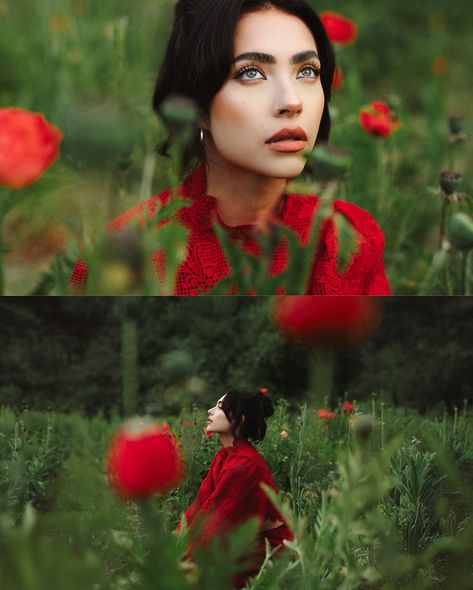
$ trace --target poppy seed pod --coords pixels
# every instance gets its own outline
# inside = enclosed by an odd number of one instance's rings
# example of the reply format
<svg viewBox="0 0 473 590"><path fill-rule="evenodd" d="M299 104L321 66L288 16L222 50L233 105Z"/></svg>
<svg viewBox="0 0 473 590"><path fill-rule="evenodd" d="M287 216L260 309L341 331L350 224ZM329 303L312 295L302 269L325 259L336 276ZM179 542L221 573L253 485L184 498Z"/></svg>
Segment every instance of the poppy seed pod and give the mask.
<svg viewBox="0 0 473 590"><path fill-rule="evenodd" d="M353 422L353 426L357 439L362 442L367 441L370 437L373 431L374 427L374 421L372 415L359 415L354 418Z"/></svg>
<svg viewBox="0 0 473 590"><path fill-rule="evenodd" d="M461 212L453 214L449 225L448 238L452 245L459 250L468 250L473 249L473 218L465 213Z"/></svg>
<svg viewBox="0 0 473 590"><path fill-rule="evenodd" d="M146 499L158 493L166 492L179 484L184 475L184 464L180 447L178 441L169 427L144 419L135 418L128 421L123 426L115 435L110 445L108 455L108 475L111 486L120 496L126 499Z"/></svg>
<svg viewBox="0 0 473 590"><path fill-rule="evenodd" d="M457 192L462 182L462 175L456 172L450 171L445 171L441 173L440 180L440 184L441 188L446 195L449 196Z"/></svg>
<svg viewBox="0 0 473 590"><path fill-rule="evenodd" d="M462 133L464 130L464 116L457 114L452 114L448 119L449 130L451 134L456 135Z"/></svg>
<svg viewBox="0 0 473 590"><path fill-rule="evenodd" d="M185 135L186 141L197 124L199 110L195 101L185 96L175 94L168 97L161 106L160 113L164 122L171 132Z"/></svg>

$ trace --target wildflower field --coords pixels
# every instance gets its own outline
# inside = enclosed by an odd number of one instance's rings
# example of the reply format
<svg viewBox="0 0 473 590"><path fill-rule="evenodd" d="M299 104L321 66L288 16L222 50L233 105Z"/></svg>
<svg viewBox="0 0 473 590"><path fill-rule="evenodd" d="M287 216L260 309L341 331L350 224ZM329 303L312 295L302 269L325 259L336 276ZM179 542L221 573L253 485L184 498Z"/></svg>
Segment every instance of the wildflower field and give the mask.
<svg viewBox="0 0 473 590"><path fill-rule="evenodd" d="M269 589L441 588L470 589L472 580L473 436L471 411L466 405L449 414L422 416L415 411L388 406L373 399L364 403L348 400L318 412L304 404L290 411L288 401L278 396L265 439L257 447L269 464L280 492L283 510L297 536L282 556L267 560L258 577L250 581L249 587ZM235 532L224 561L219 546L210 547L191 562L183 560L186 539L171 532L193 499L220 443L217 435L205 435L205 409L196 406L180 415L161 417L182 448L185 471L173 488L148 501L121 500L112 492L107 479L107 448L121 421L117 416L108 421L99 416L87 419L80 415L27 410L17 415L4 406L0 413L0 567L2 587L6 590L59 588L134 589L230 588L236 560L255 534L251 522ZM154 460L164 462L171 460L161 455Z"/></svg>
<svg viewBox="0 0 473 590"><path fill-rule="evenodd" d="M164 124L151 111L151 95L172 22L174 0L96 3L89 0L57 0L47 3L1 0L0 79L0 131L6 135L0 144L0 222L1 290L9 294L68 294L68 279L76 260L86 252L93 252L91 267L99 269L88 287L90 294L171 294L173 277L158 286L149 255L159 247L173 254L171 266L179 264L187 236L179 232L139 237L132 233L114 241L99 237L106 222L143 200L177 183L181 177L177 159L158 158L152 151L164 136ZM380 8L358 0L351 2L308 2L325 15L325 25L334 42L338 66L331 106L333 146L346 150L343 178L332 178L331 196L354 202L371 212L385 233L385 263L393 294L468 294L471 290L471 250L473 246L471 127L471 80L473 8L468 0L459 0L446 8L441 0L415 4L402 0L385 0ZM309 176L292 183L293 192L324 193L327 178L322 182L320 157L310 159ZM339 19L348 19L348 35L339 37ZM17 149L20 130L30 143L23 150ZM272 294L267 284L261 284L257 293ZM44 121L26 113L43 113ZM334 26L328 11L337 11Z"/></svg>

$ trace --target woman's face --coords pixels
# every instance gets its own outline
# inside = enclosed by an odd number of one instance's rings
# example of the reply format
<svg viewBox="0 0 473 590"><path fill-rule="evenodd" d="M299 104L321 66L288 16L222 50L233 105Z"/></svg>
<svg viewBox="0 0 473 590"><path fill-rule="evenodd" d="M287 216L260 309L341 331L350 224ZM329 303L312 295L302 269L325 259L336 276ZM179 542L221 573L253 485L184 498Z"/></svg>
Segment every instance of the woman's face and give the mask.
<svg viewBox="0 0 473 590"><path fill-rule="evenodd" d="M227 167L237 167L269 177L290 179L298 176L306 164L301 150L309 151L314 147L324 107L324 94L319 75L320 65L315 40L304 22L293 15L272 7L243 15L239 21L236 32L234 57L237 61L232 65L229 77L210 105L210 118L202 124L211 134L207 156ZM301 128L307 136L306 141L267 144L272 136L285 128L290 130ZM238 58L243 54L256 52L267 55L262 58Z"/></svg>
<svg viewBox="0 0 473 590"><path fill-rule="evenodd" d="M225 396L222 396L214 407L208 410L208 416L207 429L208 432L212 432L224 434L231 432L231 424L228 420L224 412L221 408L223 400Z"/></svg>

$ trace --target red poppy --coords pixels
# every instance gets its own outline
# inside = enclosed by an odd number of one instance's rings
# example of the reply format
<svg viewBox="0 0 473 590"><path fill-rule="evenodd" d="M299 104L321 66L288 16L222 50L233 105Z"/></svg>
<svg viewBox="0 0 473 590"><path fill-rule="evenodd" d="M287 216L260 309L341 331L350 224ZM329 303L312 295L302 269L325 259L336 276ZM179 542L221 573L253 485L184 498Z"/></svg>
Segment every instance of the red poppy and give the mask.
<svg viewBox="0 0 473 590"><path fill-rule="evenodd" d="M354 410L354 404L346 400L341 403L344 413L352 413Z"/></svg>
<svg viewBox="0 0 473 590"><path fill-rule="evenodd" d="M264 395L268 396L269 394L269 389L267 387L264 387L260 388L259 392Z"/></svg>
<svg viewBox="0 0 473 590"><path fill-rule="evenodd" d="M324 409L319 409L317 412L317 417L323 420L330 420L335 418L336 416L337 415L333 412L329 412Z"/></svg>
<svg viewBox="0 0 473 590"><path fill-rule="evenodd" d="M108 454L108 474L110 483L113 489L121 496L128 499L140 499L147 498L157 493L161 493L177 486L184 476L184 464L179 443L170 428L153 422L134 420L129 421L116 433L111 442Z"/></svg>
<svg viewBox="0 0 473 590"><path fill-rule="evenodd" d="M213 433L208 431L206 426L203 430L205 435L209 438L211 438L213 434Z"/></svg>
<svg viewBox="0 0 473 590"><path fill-rule="evenodd" d="M186 428L190 426L190 422L188 420L184 420L182 421L182 425L185 429Z"/></svg>
<svg viewBox="0 0 473 590"><path fill-rule="evenodd" d="M336 91L340 90L343 86L344 82L344 76L342 70L337 67L335 67L334 73L332 81L332 90Z"/></svg>
<svg viewBox="0 0 473 590"><path fill-rule="evenodd" d="M358 31L356 23L350 19L334 11L325 11L320 13L320 18L325 28L330 41L337 44L346 45L350 45L357 39Z"/></svg>
<svg viewBox="0 0 473 590"><path fill-rule="evenodd" d="M59 145L63 137L61 130L47 122L42 114L28 111L24 109L10 107L8 108L0 108L0 184L15 189L24 187L36 181L59 155Z"/></svg>
<svg viewBox="0 0 473 590"><path fill-rule="evenodd" d="M384 101L373 101L368 106L361 108L359 115L359 121L364 131L370 134L382 137L389 137L393 132L398 130L400 126L400 122L395 112L391 110L389 106Z"/></svg>
<svg viewBox="0 0 473 590"><path fill-rule="evenodd" d="M329 345L341 347L353 345L370 335L375 329L379 316L379 308L375 299L367 297L348 297L338 296L324 297L302 296L287 296L277 298L274 310L274 319L277 327L283 336L299 344L312 345Z"/></svg>

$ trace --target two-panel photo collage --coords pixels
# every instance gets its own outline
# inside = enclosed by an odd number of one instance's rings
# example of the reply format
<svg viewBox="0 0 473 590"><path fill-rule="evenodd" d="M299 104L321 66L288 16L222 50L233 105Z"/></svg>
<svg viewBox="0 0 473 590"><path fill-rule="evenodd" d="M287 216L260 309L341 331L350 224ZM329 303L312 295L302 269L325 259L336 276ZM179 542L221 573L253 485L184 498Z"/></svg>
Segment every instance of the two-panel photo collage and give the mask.
<svg viewBox="0 0 473 590"><path fill-rule="evenodd" d="M471 83L473 6L469 0L367 3L360 0L106 0L0 0L0 559L0 590L469 590L473 589L473 174Z"/></svg>

